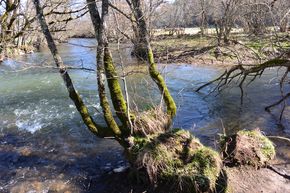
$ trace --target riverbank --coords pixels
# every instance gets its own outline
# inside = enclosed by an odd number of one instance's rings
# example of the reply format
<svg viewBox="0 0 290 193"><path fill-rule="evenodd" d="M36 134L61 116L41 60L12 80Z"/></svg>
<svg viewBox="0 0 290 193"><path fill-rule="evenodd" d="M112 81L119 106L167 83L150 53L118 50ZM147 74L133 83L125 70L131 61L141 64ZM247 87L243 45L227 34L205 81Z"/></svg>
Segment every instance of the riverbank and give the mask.
<svg viewBox="0 0 290 193"><path fill-rule="evenodd" d="M158 36L153 38L152 45L157 60L161 63L178 63L195 64L209 66L229 66L239 64L243 64L247 65L260 63L262 61L268 60L279 55L284 50L290 48L290 33L283 33L277 34L277 36L273 38L273 34L266 34L262 36L250 36L242 33L232 34L232 35L228 44L221 43L218 47L216 36L202 36L198 34L193 35L173 36Z"/></svg>
<svg viewBox="0 0 290 193"><path fill-rule="evenodd" d="M261 61L265 61L277 56L284 50L290 48L290 32L274 34L266 34L259 36L251 36L238 32L240 33L233 33L228 44L221 43L219 46L216 38L213 34L205 36L201 36L199 33L180 35L155 35L152 40L152 45L156 60L158 63L179 64L191 64L203 66L230 66L240 64L250 65L260 63ZM33 53L37 49L33 46L27 46L22 48L9 49L5 55L6 58L13 58L21 55ZM71 37L73 39L93 39L94 35L90 33L85 34L78 34ZM127 40L122 44L129 45L132 44ZM3 54L0 58L0 61L5 59ZM61 43L69 42L69 38L68 40ZM114 46L112 50L115 50ZM114 45L114 40L112 44Z"/></svg>
<svg viewBox="0 0 290 193"><path fill-rule="evenodd" d="M40 134L34 135L23 132L16 135L12 133L0 135L0 193L25 193L30 191L39 192L76 193L108 193L141 193L146 192L151 193L155 190L151 188L133 178L129 175L129 171L122 172L118 173L118 169L128 166L122 154L122 149L114 141L108 140L96 140L95 146L103 146L105 143L107 147L101 151L86 150L86 145L93 144L90 142L81 145L71 142L71 138L67 138L63 141L57 140L52 142L52 137L46 137ZM233 168L227 167L223 168L226 172L222 174L227 180L227 188L228 192L237 193L261 192L265 193L286 192L290 192L290 180L267 168L256 168L247 166ZM282 173L290 174L290 156L289 151L290 145L281 140L275 140L277 155L275 159L270 163ZM88 142L94 138L88 134ZM71 146L79 146L78 149L73 150ZM158 193L166 193L159 190Z"/></svg>

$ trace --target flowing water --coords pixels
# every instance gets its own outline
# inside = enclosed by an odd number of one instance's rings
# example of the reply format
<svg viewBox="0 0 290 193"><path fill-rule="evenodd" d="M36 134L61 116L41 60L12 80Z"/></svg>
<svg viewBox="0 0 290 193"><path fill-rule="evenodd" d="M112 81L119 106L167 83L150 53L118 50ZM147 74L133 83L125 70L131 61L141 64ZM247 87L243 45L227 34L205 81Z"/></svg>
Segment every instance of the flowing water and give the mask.
<svg viewBox="0 0 290 193"><path fill-rule="evenodd" d="M101 192L105 187L102 177L105 172L110 172L113 168L126 165L122 155L122 149L113 140L96 138L87 130L69 97L59 75L55 69L51 68L53 64L48 50L44 49L40 52L6 61L0 66L0 192L66 192ZM290 126L286 117L290 117L286 107L283 125L277 123L278 109L272 115L264 111L264 107L279 99L279 80L276 75L282 73L282 69L273 69L266 71L263 76L245 89L244 104L240 105L240 90L235 87L226 90L220 94L206 95L213 87L207 88L200 93L193 92L201 83L211 80L220 74L223 69L212 66L200 66L181 64L159 65L166 79L167 84L178 106L178 112L174 122L174 127L187 129L200 138L203 143L214 147L218 134L223 132L223 127L228 134L243 129L261 128L266 134L286 136L290 133ZM77 67L95 68L95 45L94 40L80 39L72 39L67 43L60 45L59 49L66 65ZM147 75L137 74L127 78L132 106L142 109L147 108L153 104L159 103L160 99L156 88ZM96 77L94 72L79 70L69 70L77 89L85 99L85 101L97 122L103 123L102 117L97 95ZM122 45L120 53L116 51L116 45L112 47L117 65L123 61L125 68L137 70L143 67L130 57L130 46Z"/></svg>

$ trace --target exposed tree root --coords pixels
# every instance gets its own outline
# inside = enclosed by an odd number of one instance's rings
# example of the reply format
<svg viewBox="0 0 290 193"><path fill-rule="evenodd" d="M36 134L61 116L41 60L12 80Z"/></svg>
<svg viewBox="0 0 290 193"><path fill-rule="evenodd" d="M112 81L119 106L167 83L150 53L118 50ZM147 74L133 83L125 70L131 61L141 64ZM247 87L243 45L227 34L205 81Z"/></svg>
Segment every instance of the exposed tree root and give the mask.
<svg viewBox="0 0 290 193"><path fill-rule="evenodd" d="M277 139L283 140L288 142L289 143L290 143L290 139L285 137L279 136L267 136L268 138Z"/></svg>
<svg viewBox="0 0 290 193"><path fill-rule="evenodd" d="M290 175L287 174L283 172L283 173L279 171L280 170L275 167L271 165L268 165L265 167L271 170L281 176L285 178L286 179L290 180Z"/></svg>
<svg viewBox="0 0 290 193"><path fill-rule="evenodd" d="M228 166L251 165L255 167L265 167L270 160L274 158L275 154L275 149L273 143L257 129L250 131L240 131L236 134L225 138L221 142L222 151L224 160L224 163Z"/></svg>

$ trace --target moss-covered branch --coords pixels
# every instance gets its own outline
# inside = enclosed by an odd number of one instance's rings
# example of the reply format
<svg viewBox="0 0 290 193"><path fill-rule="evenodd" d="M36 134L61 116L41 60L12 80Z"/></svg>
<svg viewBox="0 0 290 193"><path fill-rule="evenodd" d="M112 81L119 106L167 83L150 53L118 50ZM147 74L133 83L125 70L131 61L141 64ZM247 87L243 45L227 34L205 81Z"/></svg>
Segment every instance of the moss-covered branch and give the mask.
<svg viewBox="0 0 290 193"><path fill-rule="evenodd" d="M149 72L151 77L157 85L160 91L163 96L165 103L167 107L167 112L171 117L175 116L176 112L176 106L175 102L168 89L164 79L163 77L158 70L157 67L156 63L155 63L153 54L152 50L149 45L148 48L148 54L149 68Z"/></svg>
<svg viewBox="0 0 290 193"><path fill-rule="evenodd" d="M132 11L137 21L137 25L139 36L139 42L141 46L141 49L144 49L144 51L140 51L146 55L144 58L146 59L149 64L149 71L150 75L153 80L157 85L164 99L167 108L167 112L171 117L175 116L176 112L176 105L168 89L163 77L162 76L158 70L157 66L154 60L154 56L150 45L149 36L147 26L142 8L141 7L141 0L131 1ZM141 55L143 54L138 54Z"/></svg>
<svg viewBox="0 0 290 193"><path fill-rule="evenodd" d="M102 108L103 108L105 119L108 125L114 130L119 130L118 133L124 136L129 135L130 131L129 123L127 113L127 105L123 95L122 90L120 84L118 80L118 76L113 62L111 54L108 47L108 42L105 34L106 30L105 24L108 17L108 11L109 1L103 1L102 6L102 15L99 14L95 1L91 0L87 0L89 11L91 16L92 22L94 26L96 38L98 42L97 59L97 64L99 73L98 78L99 93ZM101 81L100 78L107 79L109 89L111 97L112 102L117 115L123 125L122 127L122 134L120 128L117 128L117 125L112 115L107 97L106 98L104 82ZM103 74L106 77L102 77Z"/></svg>
<svg viewBox="0 0 290 193"><path fill-rule="evenodd" d="M88 110L82 99L75 89L71 79L68 73L60 55L59 54L56 46L45 19L42 8L40 6L39 0L34 0L34 4L36 9L37 16L41 26L41 28L46 39L50 50L56 65L59 69L59 72L62 77L68 91L70 97L74 103L82 118L85 124L89 129L91 132L98 136L102 137L109 136L113 136L117 134L115 131L100 126L95 123L90 115Z"/></svg>
<svg viewBox="0 0 290 193"><path fill-rule="evenodd" d="M116 71L115 66L113 62L111 54L107 46L105 47L104 56L104 64L108 85L110 91L111 97L111 98L115 110L118 117L124 126L123 129L125 133L124 134L128 135L130 131L129 120L127 114L127 105L124 97L122 91L120 84L118 80L118 75Z"/></svg>

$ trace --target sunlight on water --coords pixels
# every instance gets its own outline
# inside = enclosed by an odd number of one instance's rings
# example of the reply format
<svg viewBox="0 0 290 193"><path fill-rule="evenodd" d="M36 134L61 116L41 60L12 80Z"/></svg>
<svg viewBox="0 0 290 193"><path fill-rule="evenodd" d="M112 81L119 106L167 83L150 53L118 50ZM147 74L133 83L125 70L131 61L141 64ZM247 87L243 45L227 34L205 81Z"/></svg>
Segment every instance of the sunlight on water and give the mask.
<svg viewBox="0 0 290 193"><path fill-rule="evenodd" d="M222 122L229 131L233 131L246 128L261 127L266 130L272 131L276 127L274 119L264 111L264 107L271 103L279 98L279 94L277 86L276 70L268 70L262 78L246 88L246 95L244 99L244 104L240 106L240 91L235 87L224 92L217 96L214 95L206 96L212 87L208 87L200 93L195 93L194 90L202 83L210 80L218 75L223 70L209 67L201 67L183 64L185 65L161 65L160 69L163 73L165 77L169 88L176 101L178 108L178 113L174 121L174 126L191 130L194 134L206 137L212 136L221 131ZM26 130L33 133L43 128L57 127L61 125L67 127L74 127L74 124L79 125L81 120L74 107L67 95L66 90L56 70L50 68L30 69L12 73L6 71L22 69L21 65L38 65L40 60L47 64L51 64L51 59L46 49L44 52L37 53L17 59L17 62L8 61L0 68L7 73L2 73L0 80L0 100L1 108L0 113L1 117L0 124L1 129L10 128L14 125L21 130ZM101 109L98 100L95 74L91 72L77 71L75 70L70 72L76 87L84 98L91 111L97 119L101 118L100 113ZM128 83L133 102L146 108L146 104L154 104L159 103L160 97L156 88L149 79L150 77L138 74L128 78ZM61 45L61 53L66 64L76 66L81 65L90 68L94 68L95 53L93 49L67 44ZM94 40L82 40L74 39L70 42L74 44L79 43L83 45L94 46ZM129 63L134 61L129 57L125 57ZM125 56L130 51L125 51Z"/></svg>
<svg viewBox="0 0 290 193"><path fill-rule="evenodd" d="M0 149L0 192L9 188L17 193L21 190L33 192L38 188L42 191L62 187L72 192L78 192L76 185L83 187L84 176L94 179L100 178L101 173L110 171L115 167L123 166L125 164L120 146L112 140L95 138L84 125L73 103L69 98L65 87L57 71L47 66L52 65L51 59L47 49L42 52L20 57L15 61L6 61L0 68ZM238 130L260 127L266 134L284 136L290 134L288 120L290 109L286 109L283 121L284 129L277 123L278 108L274 110L272 115L264 111L264 107L272 103L280 98L277 75L277 69L267 70L262 78L245 88L246 92L243 105L240 104L240 90L235 86L219 94L207 95L214 86L210 86L199 93L193 92L198 86L218 76L224 70L220 68L189 65L184 64L178 65L158 65L164 75L168 86L176 102L178 109L173 126L189 130L205 144L214 147L217 134L222 133L224 126L227 133L232 133ZM143 110L161 102L159 91L147 75L137 74L127 78L130 96L131 108ZM98 97L96 76L94 72L88 72L76 70L70 70L70 74L77 89L83 98L96 122L104 124ZM83 66L95 69L95 50L64 43L60 48L65 64L78 67ZM137 63L130 56L130 50L123 48L125 65ZM69 42L93 46L95 40L84 40L74 39ZM27 68L34 65L38 68ZM102 188L102 183L97 185Z"/></svg>

